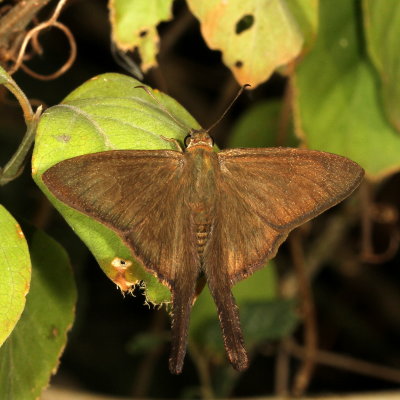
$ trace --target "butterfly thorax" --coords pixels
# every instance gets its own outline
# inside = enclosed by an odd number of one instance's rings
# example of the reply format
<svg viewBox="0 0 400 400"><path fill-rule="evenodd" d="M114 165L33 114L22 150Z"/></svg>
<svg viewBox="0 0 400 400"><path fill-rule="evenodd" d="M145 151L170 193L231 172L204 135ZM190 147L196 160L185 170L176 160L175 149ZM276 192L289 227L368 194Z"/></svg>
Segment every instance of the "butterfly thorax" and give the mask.
<svg viewBox="0 0 400 400"><path fill-rule="evenodd" d="M185 153L187 169L187 173L191 175L190 180L191 184L189 194L189 204L191 212L191 219L194 226L194 230L196 234L197 250L200 257L207 243L213 222L215 213L216 183L216 179L215 175L218 168L218 160L216 155L213 151L211 147L201 146L195 146Z"/></svg>

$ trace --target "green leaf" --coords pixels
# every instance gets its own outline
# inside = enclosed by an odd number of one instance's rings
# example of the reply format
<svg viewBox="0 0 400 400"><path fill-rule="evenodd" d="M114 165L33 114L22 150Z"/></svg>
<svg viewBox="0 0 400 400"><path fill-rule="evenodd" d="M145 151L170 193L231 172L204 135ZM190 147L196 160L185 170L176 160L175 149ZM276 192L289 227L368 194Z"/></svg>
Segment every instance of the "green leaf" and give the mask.
<svg viewBox="0 0 400 400"><path fill-rule="evenodd" d="M224 63L230 68L236 79L241 85L250 84L254 87L268 79L276 68L289 62L300 53L303 42L302 33L287 4L287 0L232 0L225 2L218 0L199 1L195 0L188 0L189 7L193 13L200 21L202 34L209 47L216 50L221 50Z"/></svg>
<svg viewBox="0 0 400 400"><path fill-rule="evenodd" d="M400 98L400 51L400 2L396 1L387 1L363 0L364 20L367 48L372 61L380 76L382 88L382 93L385 111L389 120L396 129L400 132L400 114L399 110Z"/></svg>
<svg viewBox="0 0 400 400"><path fill-rule="evenodd" d="M0 205L0 310L0 346L3 344L14 328L20 317L25 305L26 297L29 290L31 275L31 262L28 247L23 233L19 225L3 206Z"/></svg>
<svg viewBox="0 0 400 400"><path fill-rule="evenodd" d="M292 128L289 135L280 137L279 132L279 123L281 116L281 109L282 103L277 100L268 100L257 103L244 112L238 119L233 128L228 143L228 147L273 147L279 145L297 147L298 140L294 136Z"/></svg>
<svg viewBox="0 0 400 400"><path fill-rule="evenodd" d="M142 279L146 285L146 294L148 301L158 304L169 300L170 296L169 290L152 275L146 272L139 263L134 261L129 250L114 232L98 222L64 205L51 195L41 179L43 172L56 163L65 159L84 154L116 149L175 149L174 144L164 138L174 138L182 141L190 127L199 128L198 124L185 109L170 97L157 91L153 91L154 95L186 129L181 127L166 114L147 92L139 88L135 88L140 82L132 78L117 74L104 74L85 83L73 92L59 105L50 108L42 115L38 128L32 163L34 180L92 252L103 270L122 290L129 290ZM114 266L119 257L132 263L122 275L120 270Z"/></svg>
<svg viewBox="0 0 400 400"><path fill-rule="evenodd" d="M308 50L312 46L315 40L317 35L318 23L318 16L319 0L292 0L287 2L287 5L293 15L299 26L304 38L304 42L303 49Z"/></svg>
<svg viewBox="0 0 400 400"><path fill-rule="evenodd" d="M232 291L240 310L243 305L252 302L268 301L277 297L277 278L274 264L270 261L268 265L256 272L248 278L239 282L234 286ZM204 326L211 320L218 328L217 313L214 301L207 287L202 292L194 304L191 315L190 328L190 334L195 339L202 336Z"/></svg>
<svg viewBox="0 0 400 400"><path fill-rule="evenodd" d="M173 0L154 0L150 1L146 0L109 0L110 17L112 29L113 40L120 49L132 51L137 48L141 57L142 63L142 69L145 71L157 65L156 58L159 46L159 38L156 27L161 21L166 21L172 18L172 4Z"/></svg>
<svg viewBox="0 0 400 400"><path fill-rule="evenodd" d="M131 354L136 355L146 353L153 350L157 347L165 343L170 342L170 332L150 333L141 333L136 335L128 342L127 347L127 351Z"/></svg>
<svg viewBox="0 0 400 400"><path fill-rule="evenodd" d="M41 392L48 384L50 378L57 368L59 358L66 344L66 335L73 322L76 299L76 291L68 259L66 253L56 242L41 231L35 231L30 238L29 242L32 258L32 276L31 289L28 295L25 309L15 329L0 350L0 399L5 400L33 400L38 398Z"/></svg>
<svg viewBox="0 0 400 400"><path fill-rule="evenodd" d="M360 23L357 11L357 1L343 0L333 1L325 0L320 2L320 32L314 48L302 61L297 70L294 79L294 92L296 133L304 140L309 148L340 154L349 157L365 168L368 175L374 178L381 176L399 168L399 158L400 138L389 124L384 116L379 99L374 72L365 57L360 32Z"/></svg>
<svg viewBox="0 0 400 400"><path fill-rule="evenodd" d="M240 307L240 311L241 323L247 349L250 351L260 344L266 341L277 340L290 335L296 327L298 320L298 316L295 311L295 304L292 300L277 299L259 302L251 302L244 304ZM217 317L206 322L202 327L202 334L197 336L198 343L202 349L213 357L217 356L224 357L224 349L221 331L217 322Z"/></svg>

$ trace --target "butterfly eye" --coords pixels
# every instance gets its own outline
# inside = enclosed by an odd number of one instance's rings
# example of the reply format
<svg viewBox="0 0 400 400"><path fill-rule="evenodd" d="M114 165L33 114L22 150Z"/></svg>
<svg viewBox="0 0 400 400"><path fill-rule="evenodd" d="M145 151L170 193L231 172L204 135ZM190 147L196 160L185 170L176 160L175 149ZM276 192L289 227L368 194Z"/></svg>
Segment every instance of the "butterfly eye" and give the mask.
<svg viewBox="0 0 400 400"><path fill-rule="evenodd" d="M188 146L190 142L191 136L189 133L184 139L184 144L186 148Z"/></svg>

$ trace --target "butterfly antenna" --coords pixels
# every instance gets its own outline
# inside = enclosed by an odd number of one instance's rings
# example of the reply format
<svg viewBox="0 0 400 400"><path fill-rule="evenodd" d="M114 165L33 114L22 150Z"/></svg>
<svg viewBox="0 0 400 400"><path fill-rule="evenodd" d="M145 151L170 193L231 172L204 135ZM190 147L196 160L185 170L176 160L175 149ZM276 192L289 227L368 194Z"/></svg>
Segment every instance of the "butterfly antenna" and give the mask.
<svg viewBox="0 0 400 400"><path fill-rule="evenodd" d="M168 116L182 128L186 131L190 130L191 129L184 125L172 114L170 112L154 95L149 89L148 87L141 85L137 85L139 86L135 86L135 88L140 88L144 90L158 105Z"/></svg>
<svg viewBox="0 0 400 400"><path fill-rule="evenodd" d="M243 92L247 87L251 87L251 85L249 84L244 84L239 90L235 97L223 113L216 122L215 122L205 131L209 132L218 125L228 112L231 108L238 98Z"/></svg>

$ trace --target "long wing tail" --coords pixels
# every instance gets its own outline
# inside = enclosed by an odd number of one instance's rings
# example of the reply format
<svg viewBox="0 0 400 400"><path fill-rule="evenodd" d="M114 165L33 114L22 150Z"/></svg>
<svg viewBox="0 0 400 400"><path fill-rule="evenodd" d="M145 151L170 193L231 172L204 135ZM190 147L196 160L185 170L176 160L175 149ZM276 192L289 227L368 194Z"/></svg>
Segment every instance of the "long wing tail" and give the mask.
<svg viewBox="0 0 400 400"><path fill-rule="evenodd" d="M214 274L208 274L208 283L212 295L216 304L223 336L225 348L229 359L234 368L239 371L243 371L247 368L249 363L240 324L239 313L235 300L231 292L226 272L219 270L218 275Z"/></svg>
<svg viewBox="0 0 400 400"><path fill-rule="evenodd" d="M193 282L190 282L180 282L175 290L173 290L173 311L171 331L171 342L172 340L169 362L169 368L171 373L176 374L180 374L182 370L186 352L190 314L194 296L195 288Z"/></svg>

